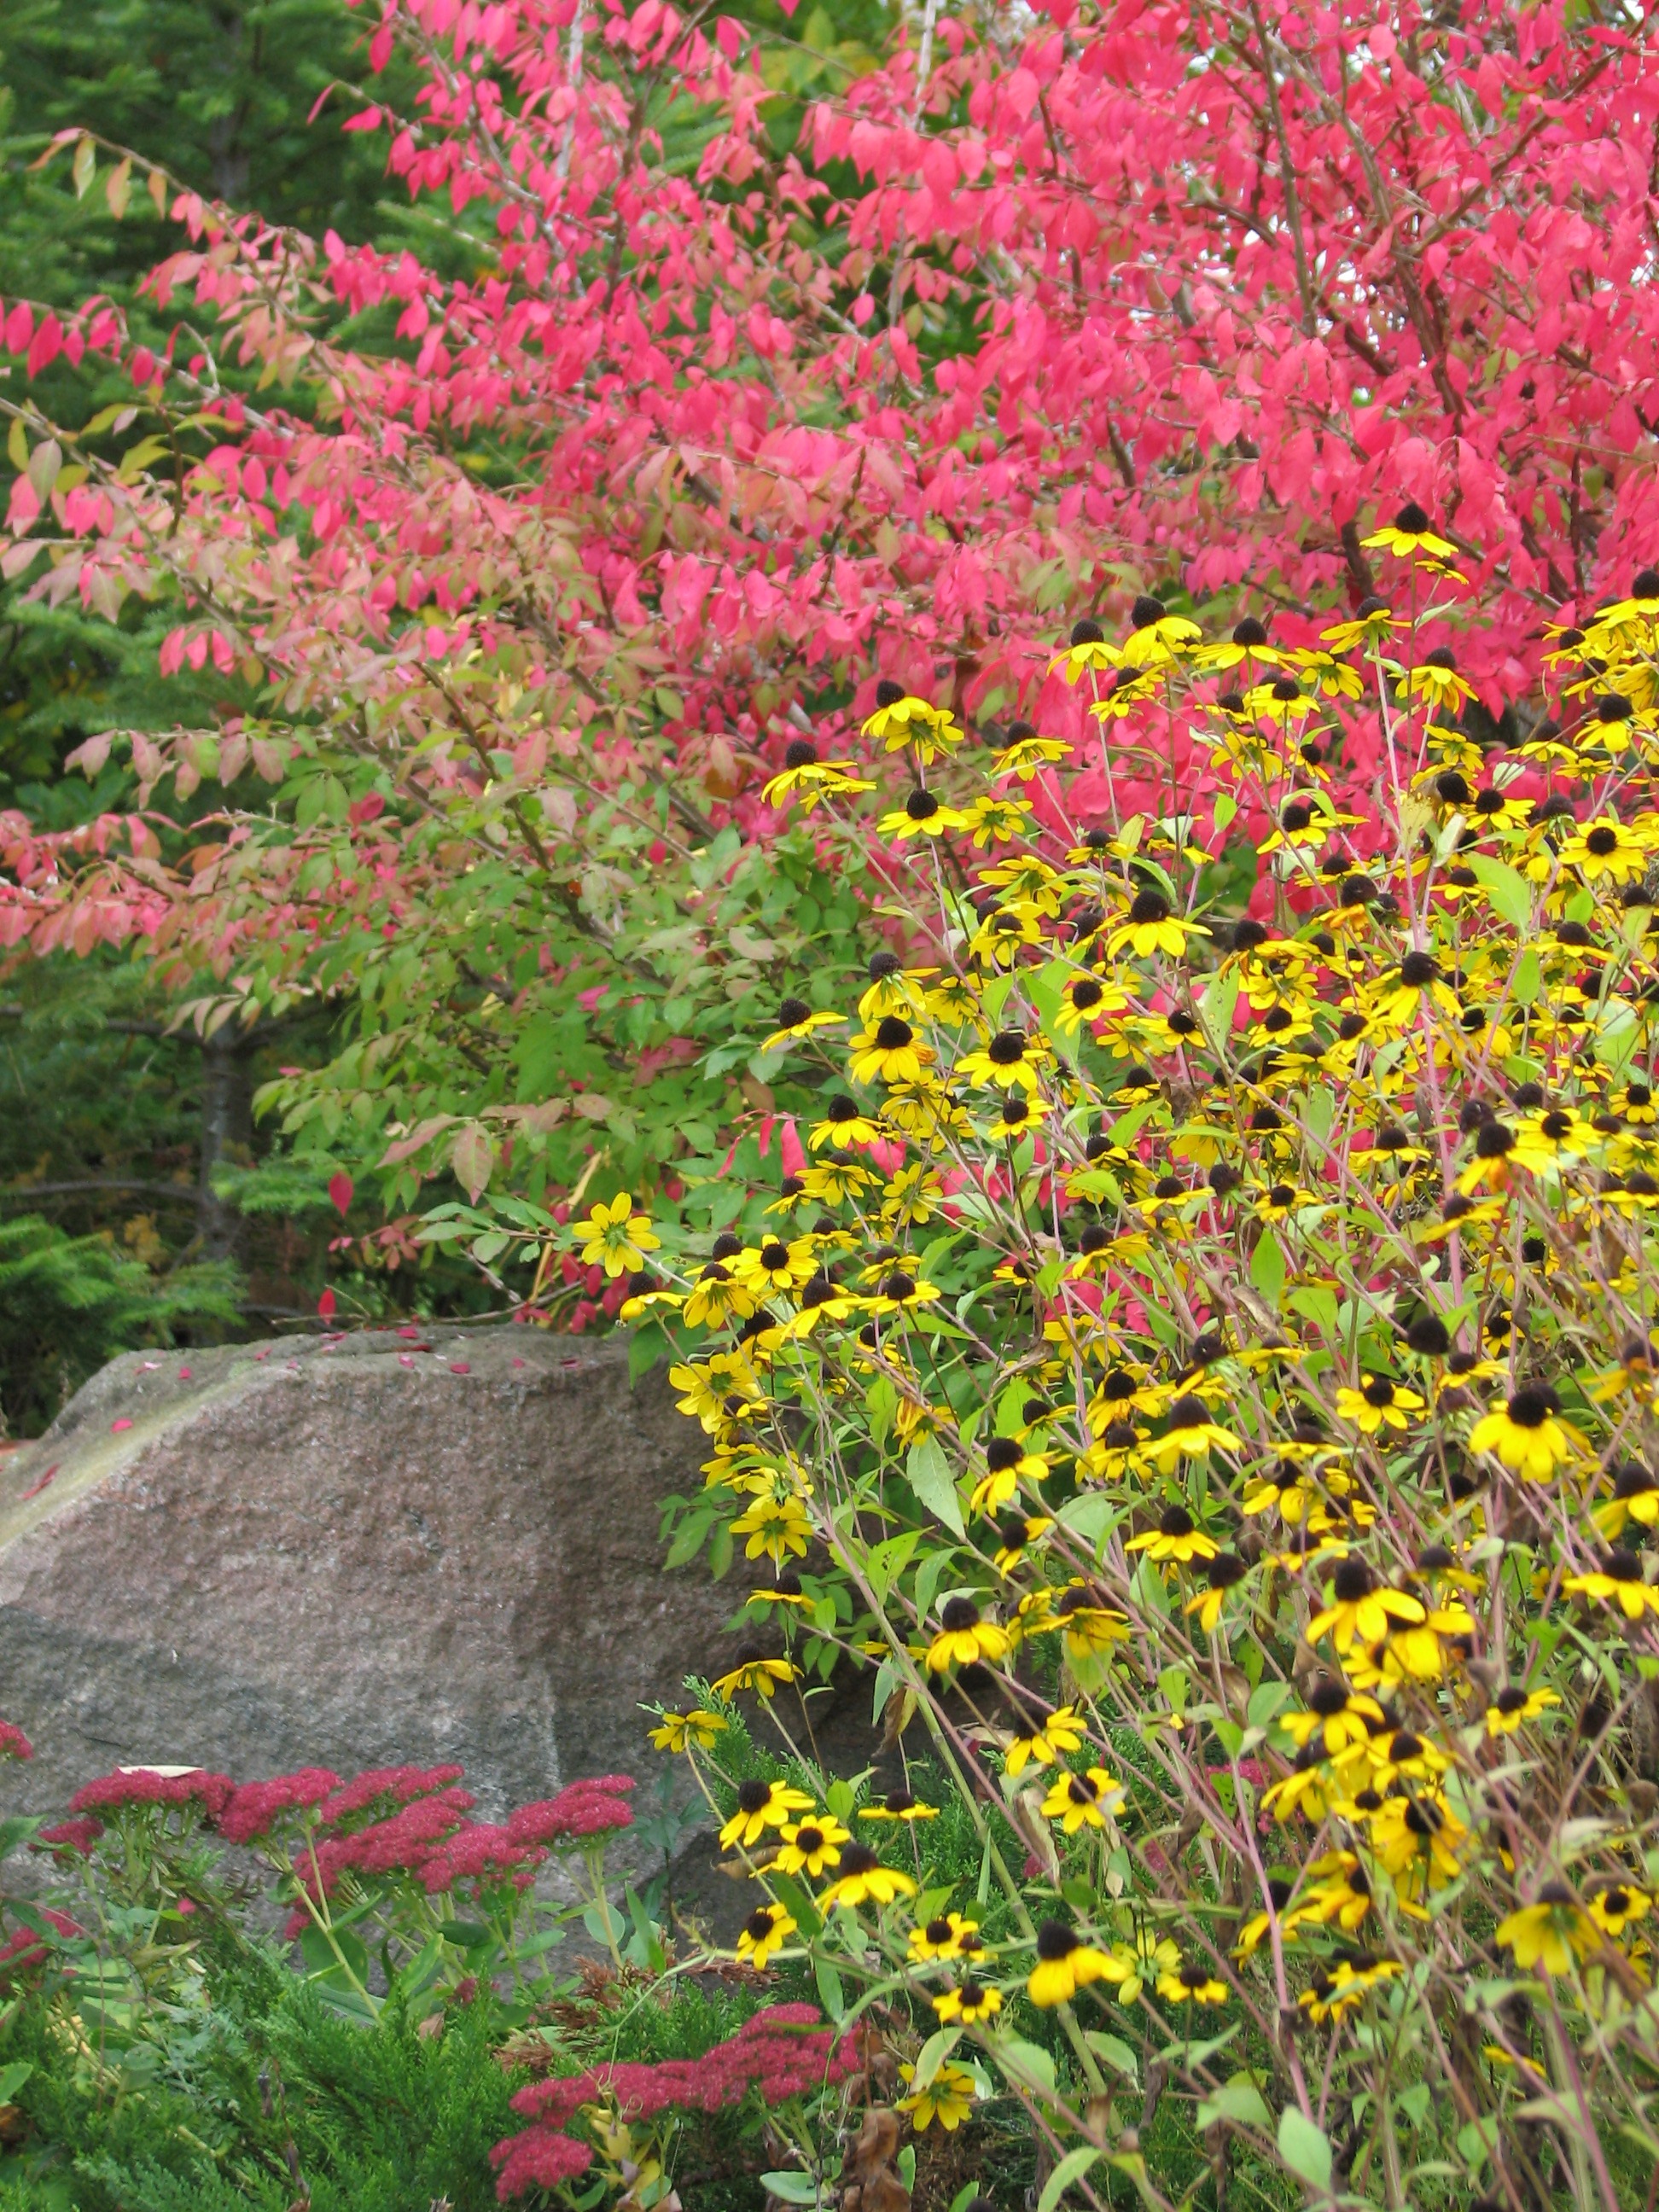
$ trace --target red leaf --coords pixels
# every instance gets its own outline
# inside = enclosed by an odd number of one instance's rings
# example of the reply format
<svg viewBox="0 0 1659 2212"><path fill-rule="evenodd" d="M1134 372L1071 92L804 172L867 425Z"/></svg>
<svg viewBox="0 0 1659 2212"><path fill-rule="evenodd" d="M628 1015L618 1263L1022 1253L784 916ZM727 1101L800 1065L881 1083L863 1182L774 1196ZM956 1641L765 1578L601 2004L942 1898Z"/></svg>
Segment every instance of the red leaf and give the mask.
<svg viewBox="0 0 1659 2212"><path fill-rule="evenodd" d="M337 1172L330 1180L327 1187L329 1197L343 1217L348 1212L354 1194L353 1179L342 1170Z"/></svg>
<svg viewBox="0 0 1659 2212"><path fill-rule="evenodd" d="M331 1287L326 1287L318 1299L317 1310L319 1316L325 1320L331 1319L337 1309L337 1301L335 1293Z"/></svg>

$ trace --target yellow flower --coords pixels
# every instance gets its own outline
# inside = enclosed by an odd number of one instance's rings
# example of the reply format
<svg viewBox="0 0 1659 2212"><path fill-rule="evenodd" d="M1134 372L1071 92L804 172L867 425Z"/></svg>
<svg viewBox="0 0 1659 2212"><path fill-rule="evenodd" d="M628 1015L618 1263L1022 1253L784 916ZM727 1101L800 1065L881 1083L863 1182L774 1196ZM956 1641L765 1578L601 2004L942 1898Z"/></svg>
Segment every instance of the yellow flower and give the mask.
<svg viewBox="0 0 1659 2212"><path fill-rule="evenodd" d="M1207 1966L1183 1960L1176 1969L1160 1975L1156 1984L1158 1994L1172 2002L1200 2002L1206 2004L1226 2003L1231 1993L1225 1983L1212 1972Z"/></svg>
<svg viewBox="0 0 1659 2212"><path fill-rule="evenodd" d="M1529 1691L1512 1683L1498 1690L1487 1707L1485 1719L1488 1738L1516 1732L1523 1723L1539 1718L1548 1707L1560 1702L1557 1692L1544 1686Z"/></svg>
<svg viewBox="0 0 1659 2212"><path fill-rule="evenodd" d="M748 1778L738 1785L736 1808L721 1827L719 1839L722 1848L749 1848L760 1840L769 1827L782 1828L796 1812L811 1810L811 1798L801 1791L779 1781Z"/></svg>
<svg viewBox="0 0 1659 2212"><path fill-rule="evenodd" d="M710 1685L715 1694L729 1700L744 1691L751 1691L765 1700L771 1700L779 1684L794 1681L797 1671L790 1660L780 1658L761 1658L744 1662Z"/></svg>
<svg viewBox="0 0 1659 2212"><path fill-rule="evenodd" d="M805 1872L815 1880L841 1863L840 1845L850 1841L850 1832L830 1815L813 1813L805 1819L787 1824L782 1830L782 1843L774 1863L784 1873Z"/></svg>
<svg viewBox="0 0 1659 2212"><path fill-rule="evenodd" d="M1128 1971L1118 1959L1087 1942L1068 1923L1048 1919L1037 1930L1036 1963L1027 1983L1027 1993L1032 2003L1043 2010L1070 2001L1079 1989L1102 1978L1122 1983Z"/></svg>
<svg viewBox="0 0 1659 2212"><path fill-rule="evenodd" d="M1062 1771L1057 1775L1043 1800L1042 1808L1045 1816L1060 1821L1066 1836L1074 1835L1081 1826L1103 1827L1105 1815L1122 1800L1122 1784L1104 1769L1095 1765L1084 1775Z"/></svg>
<svg viewBox="0 0 1659 2212"><path fill-rule="evenodd" d="M907 743L915 745L918 757L927 765L939 755L950 753L963 742L963 732L955 726L951 712L903 691L902 687L885 678L878 686L876 708L861 726L861 734L882 740L889 752L901 750Z"/></svg>
<svg viewBox="0 0 1659 2212"><path fill-rule="evenodd" d="M836 1012L811 1011L805 1001L796 997L787 997L779 1005L776 1016L777 1026L763 1042L762 1051L774 1051L790 1042L804 1040L820 1029L843 1024L846 1018Z"/></svg>
<svg viewBox="0 0 1659 2212"><path fill-rule="evenodd" d="M964 830L970 826L968 816L942 803L934 792L920 784L911 791L903 806L881 816L878 829L882 837L902 842L918 836L936 838L952 831Z"/></svg>
<svg viewBox="0 0 1659 2212"><path fill-rule="evenodd" d="M799 1499L793 1496L757 1498L732 1524L732 1535L746 1535L745 1556L750 1559L769 1557L776 1567L781 1567L787 1556L804 1557L812 1535L811 1523Z"/></svg>
<svg viewBox="0 0 1659 2212"><path fill-rule="evenodd" d="M774 1903L757 1907L739 1933L737 1948L738 1955L757 1971L764 1971L775 1954L799 1928L796 1920L780 1905Z"/></svg>
<svg viewBox="0 0 1659 2212"><path fill-rule="evenodd" d="M956 1066L957 1076L975 1085L1000 1087L1006 1090L1018 1086L1029 1093L1036 1090L1041 1079L1042 1064L1046 1055L1040 1043L1035 1043L1022 1029L1008 1028L994 1034L987 1045L964 1054Z"/></svg>
<svg viewBox="0 0 1659 2212"><path fill-rule="evenodd" d="M1001 1992L994 1986L975 1982L971 1977L965 1977L960 1984L940 1993L932 2000L937 2015L942 2022L970 2025L985 2021L1000 2010L1002 2002Z"/></svg>
<svg viewBox="0 0 1659 2212"><path fill-rule="evenodd" d="M1126 1542L1125 1552L1145 1550L1152 1561L1175 1560L1182 1564L1213 1559L1219 1549L1214 1540L1197 1528L1186 1507L1178 1504L1167 1507L1155 1529L1145 1531Z"/></svg>
<svg viewBox="0 0 1659 2212"><path fill-rule="evenodd" d="M1576 1437L1571 1428L1556 1418L1560 1402L1554 1390L1545 1383L1522 1387L1476 1424L1469 1437L1470 1451L1492 1453L1506 1468L1528 1480L1547 1482L1576 1452Z"/></svg>
<svg viewBox="0 0 1659 2212"><path fill-rule="evenodd" d="M964 2069L947 2063L941 2063L928 2087L898 2100L896 2109L909 2114L915 2131L923 2132L936 2120L945 2131L953 2131L969 2114L977 2092L973 2076ZM916 2068L908 2063L900 2068L901 2077L908 2083L915 2081Z"/></svg>
<svg viewBox="0 0 1659 2212"><path fill-rule="evenodd" d="M1026 1451L1016 1438L994 1436L986 1446L987 1474L976 1482L969 1502L975 1513L995 1513L1008 1503L1022 1483L1034 1485L1042 1483L1050 1473L1048 1461L1042 1455Z"/></svg>
<svg viewBox="0 0 1659 2212"><path fill-rule="evenodd" d="M918 1801L908 1789L899 1788L889 1792L883 1804L862 1808L859 1815L861 1820L883 1821L890 1820L909 1823L938 1817L939 1808ZM884 1647L878 1646L877 1650L884 1651Z"/></svg>
<svg viewBox="0 0 1659 2212"><path fill-rule="evenodd" d="M901 1896L913 1896L918 1887L912 1876L883 1866L877 1854L866 1846L853 1843L842 1855L840 1878L822 1893L819 1902L825 1906L837 1905L851 1910L867 1901L887 1905Z"/></svg>
<svg viewBox="0 0 1659 2212"><path fill-rule="evenodd" d="M1591 1896L1586 1910L1595 1924L1609 1936L1618 1936L1629 1926L1645 1918L1650 1908L1651 1900L1648 1894L1627 1883L1614 1882Z"/></svg>
<svg viewBox="0 0 1659 2212"><path fill-rule="evenodd" d="M931 1048L917 1042L913 1024L901 1016L890 1013L851 1041L851 1072L857 1083L916 1083L921 1079L923 1068L934 1060Z"/></svg>
<svg viewBox="0 0 1659 2212"><path fill-rule="evenodd" d="M634 1215L632 1198L624 1192L608 1205L597 1204L586 1221L572 1225L572 1236L583 1241L580 1256L583 1266L603 1265L608 1278L642 1272L647 1263L646 1255L661 1245L647 1215Z"/></svg>
<svg viewBox="0 0 1659 2212"><path fill-rule="evenodd" d="M1357 1425L1367 1435L1376 1435L1382 1427L1404 1431L1413 1415L1425 1410L1425 1401L1418 1393L1381 1375L1367 1375L1358 1389L1343 1385L1337 1392L1337 1411L1339 1417Z"/></svg>
<svg viewBox="0 0 1659 2212"><path fill-rule="evenodd" d="M1318 1970L1310 1988L1302 1993L1297 2002L1316 2024L1340 2021L1358 2007L1369 1991L1402 1972L1399 1962L1362 1952L1339 1958L1334 1974Z"/></svg>
<svg viewBox="0 0 1659 2212"><path fill-rule="evenodd" d="M1242 1448L1238 1437L1215 1421L1202 1398L1190 1391L1176 1398L1168 1409L1170 1425L1163 1435L1148 1442L1143 1448L1146 1458L1165 1474L1179 1457L1207 1458L1211 1450L1237 1451Z"/></svg>
<svg viewBox="0 0 1659 2212"><path fill-rule="evenodd" d="M757 1301L776 1292L789 1293L809 1280L817 1272L819 1265L812 1237L799 1237L787 1243L773 1237L757 1248L748 1248L737 1254L731 1261L732 1274Z"/></svg>
<svg viewBox="0 0 1659 2212"><path fill-rule="evenodd" d="M1124 2007L1137 2002L1146 1983L1179 1966L1181 1955L1176 1945L1168 1938L1156 1936L1151 1929L1143 1924L1137 1931L1133 1945L1121 1943L1115 1947L1110 1966L1119 1971L1112 1976L1120 1982L1118 2002Z"/></svg>
<svg viewBox="0 0 1659 2212"><path fill-rule="evenodd" d="M1004 1753L1006 1771L1017 1776L1029 1761L1041 1766L1055 1763L1061 1758L1076 1753L1084 1741L1085 1723L1070 1704L1058 1707L1038 1728L1025 1736L1016 1736L1006 1745Z"/></svg>
<svg viewBox="0 0 1659 2212"><path fill-rule="evenodd" d="M756 1310L756 1301L744 1285L736 1280L725 1261L710 1261L702 1268L683 1310L688 1326L714 1328L724 1327L732 1319L745 1319Z"/></svg>
<svg viewBox="0 0 1659 2212"><path fill-rule="evenodd" d="M930 1671L941 1672L953 1665L968 1666L981 1661L999 1661L1007 1654L1011 1640L1006 1630L981 1618L978 1607L967 1596L960 1595L949 1599L941 1612L941 1628L928 1648L926 1662Z"/></svg>
<svg viewBox="0 0 1659 2212"><path fill-rule="evenodd" d="M1420 1601L1406 1593L1379 1585L1373 1570L1364 1559L1352 1556L1342 1560L1334 1572L1328 1607L1310 1621L1306 1633L1310 1644L1330 1632L1339 1650L1346 1651L1356 1639L1369 1644L1382 1640L1395 1622L1422 1623L1426 1612Z"/></svg>
<svg viewBox="0 0 1659 2212"><path fill-rule="evenodd" d="M983 1948L977 1934L979 1924L952 1911L909 1931L908 1956L913 1962L921 1963L968 1957Z"/></svg>
<svg viewBox="0 0 1659 2212"><path fill-rule="evenodd" d="M1636 1621L1646 1609L1659 1616L1659 1589L1646 1584L1640 1558L1634 1553L1620 1547L1607 1552L1600 1568L1565 1578L1561 1587L1568 1593L1618 1603L1628 1620Z"/></svg>
<svg viewBox="0 0 1659 2212"><path fill-rule="evenodd" d="M1197 1613L1200 1631L1207 1635L1216 1629L1228 1592L1243 1582L1249 1572L1245 1560L1232 1552L1220 1552L1208 1560L1208 1587L1187 1601L1182 1610L1188 1616Z"/></svg>
<svg viewBox="0 0 1659 2212"><path fill-rule="evenodd" d="M1401 508L1391 524L1381 527L1360 541L1365 550L1382 549L1401 558L1426 555L1431 563L1437 566L1450 559L1456 550L1453 544L1433 532L1428 514L1414 500Z"/></svg>
<svg viewBox="0 0 1659 2212"><path fill-rule="evenodd" d="M1576 1960L1596 1947L1600 1932L1564 1883L1553 1881L1544 1884L1535 1902L1510 1915L1496 1928L1496 1939L1512 1951L1517 1968L1523 1972L1539 1966L1546 1976L1566 1975Z"/></svg>
<svg viewBox="0 0 1659 2212"><path fill-rule="evenodd" d="M724 1717L716 1713L701 1709L683 1714L664 1711L660 1715L661 1726L650 1732L650 1740L655 1747L666 1752L681 1753L691 1749L707 1750L713 1746L716 1735L729 1725Z"/></svg>
<svg viewBox="0 0 1659 2212"><path fill-rule="evenodd" d="M1112 929L1107 941L1109 952L1115 956L1128 948L1138 959L1162 953L1177 960L1184 956L1189 937L1207 937L1210 933L1203 926L1175 916L1163 892L1148 887L1138 892L1122 921Z"/></svg>

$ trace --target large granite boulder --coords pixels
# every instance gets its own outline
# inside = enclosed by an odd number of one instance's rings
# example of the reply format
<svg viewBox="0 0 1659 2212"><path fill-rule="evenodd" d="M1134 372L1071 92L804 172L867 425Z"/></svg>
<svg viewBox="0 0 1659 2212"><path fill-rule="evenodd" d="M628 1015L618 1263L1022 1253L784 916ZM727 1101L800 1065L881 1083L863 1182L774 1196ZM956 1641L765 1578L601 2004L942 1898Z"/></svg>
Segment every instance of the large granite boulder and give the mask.
<svg viewBox="0 0 1659 2212"><path fill-rule="evenodd" d="M651 1770L641 1699L678 1697L684 1674L715 1670L732 1602L702 1572L665 1576L658 1534L660 1498L700 1484L701 1432L678 1413L660 1370L629 1388L627 1348L503 1326L119 1358L78 1394L48 1437L0 1460L0 1711L34 1739L37 1758L8 1780L12 1810L58 1807L78 1782L118 1764L199 1764L250 1778L301 1764L461 1763L486 1818L586 1772Z"/></svg>

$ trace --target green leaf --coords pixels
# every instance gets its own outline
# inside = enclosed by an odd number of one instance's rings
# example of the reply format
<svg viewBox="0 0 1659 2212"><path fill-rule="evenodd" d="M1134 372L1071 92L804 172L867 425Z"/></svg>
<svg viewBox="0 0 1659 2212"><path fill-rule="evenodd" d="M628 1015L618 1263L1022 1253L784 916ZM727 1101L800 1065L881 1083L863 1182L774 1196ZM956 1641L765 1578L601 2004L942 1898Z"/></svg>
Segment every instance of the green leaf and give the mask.
<svg viewBox="0 0 1659 2212"><path fill-rule="evenodd" d="M1233 1019L1241 984L1237 969L1231 969L1215 978L1207 987L1198 1009L1206 1032L1214 1050L1225 1052L1231 1038Z"/></svg>
<svg viewBox="0 0 1659 2212"><path fill-rule="evenodd" d="M1277 1308L1287 1273L1286 1261L1279 1242L1272 1227L1264 1227L1260 1233L1250 1261L1249 1275L1252 1285L1270 1307Z"/></svg>
<svg viewBox="0 0 1659 2212"><path fill-rule="evenodd" d="M775 2171L763 2173L759 2178L763 2187L775 2197L784 2203L813 2207L821 2203L819 2187L814 2177L790 2171Z"/></svg>
<svg viewBox="0 0 1659 2212"><path fill-rule="evenodd" d="M72 178L77 198L84 198L96 174L96 144L90 136L83 135L77 143L72 165Z"/></svg>
<svg viewBox="0 0 1659 2212"><path fill-rule="evenodd" d="M1085 2175L1102 2154L1098 2147L1083 2144L1068 2153L1051 2172L1038 2200L1037 2212L1052 2212L1068 2187Z"/></svg>
<svg viewBox="0 0 1659 2212"><path fill-rule="evenodd" d="M1198 2105L1197 2125L1200 2131L1223 2120L1270 2131L1272 2124L1271 2114L1256 2084L1248 2074L1237 2074Z"/></svg>
<svg viewBox="0 0 1659 2212"><path fill-rule="evenodd" d="M830 1961L822 1958L814 1960L815 1982L826 2014L833 2023L839 2023L844 2017L847 2008L843 1985L838 1972Z"/></svg>
<svg viewBox="0 0 1659 2212"><path fill-rule="evenodd" d="M0 2106L10 2103L34 2071L33 2064L27 2062L16 2062L0 2068Z"/></svg>
<svg viewBox="0 0 1659 2212"><path fill-rule="evenodd" d="M947 2027L937 2030L925 2043L916 2062L915 2075L910 2085L911 2093L918 2093L926 2089L934 2080L941 2066L955 2047L961 2033L957 2027Z"/></svg>
<svg viewBox="0 0 1659 2212"><path fill-rule="evenodd" d="M1085 2031L1085 2040L1089 2049L1115 2070L1133 2081L1139 2079L1139 2055L1130 2045L1117 2036L1100 2031Z"/></svg>
<svg viewBox="0 0 1659 2212"><path fill-rule="evenodd" d="M1053 2057L1043 2047L1016 2038L996 2044L993 2054L999 2064L1013 2078L1050 2095L1054 2093L1056 2079Z"/></svg>
<svg viewBox="0 0 1659 2212"><path fill-rule="evenodd" d="M936 1437L927 1437L918 1439L909 1449L906 1464L907 1478L921 1504L960 1538L965 1535L965 1523L955 1480L947 1457Z"/></svg>
<svg viewBox="0 0 1659 2212"><path fill-rule="evenodd" d="M1277 2130L1277 2145L1280 2157L1291 2170L1318 2191L1329 2192L1333 2163L1332 2148L1325 2133L1293 2106L1281 2112Z"/></svg>
<svg viewBox="0 0 1659 2212"><path fill-rule="evenodd" d="M1516 871L1490 855L1476 853L1467 855L1468 863L1486 892L1489 903L1502 920L1516 928L1524 928L1531 916L1534 895L1532 886Z"/></svg>

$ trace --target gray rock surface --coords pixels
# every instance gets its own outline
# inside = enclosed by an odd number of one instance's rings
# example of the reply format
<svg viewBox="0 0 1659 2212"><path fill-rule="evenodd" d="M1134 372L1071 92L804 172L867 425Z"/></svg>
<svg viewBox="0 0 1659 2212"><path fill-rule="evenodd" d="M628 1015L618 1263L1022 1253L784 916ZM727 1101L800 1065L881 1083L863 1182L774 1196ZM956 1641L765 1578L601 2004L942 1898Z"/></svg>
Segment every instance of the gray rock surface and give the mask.
<svg viewBox="0 0 1659 2212"><path fill-rule="evenodd" d="M486 1819L587 1772L653 1771L640 1700L677 1698L685 1673L714 1671L731 1648L720 1633L739 1593L711 1586L703 1572L665 1576L658 1536L659 1498L698 1486L702 1441L659 1370L629 1389L626 1348L504 1326L464 1331L440 1326L410 1340L389 1332L116 1360L78 1394L48 1437L0 1460L0 1711L31 1735L37 1758L6 1778L9 1809L52 1809L82 1781L119 1764L199 1764L249 1779L302 1764L461 1763Z"/></svg>

